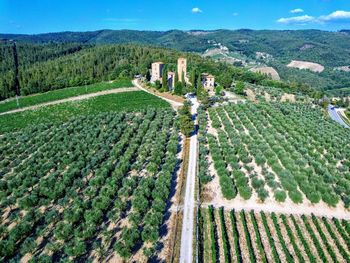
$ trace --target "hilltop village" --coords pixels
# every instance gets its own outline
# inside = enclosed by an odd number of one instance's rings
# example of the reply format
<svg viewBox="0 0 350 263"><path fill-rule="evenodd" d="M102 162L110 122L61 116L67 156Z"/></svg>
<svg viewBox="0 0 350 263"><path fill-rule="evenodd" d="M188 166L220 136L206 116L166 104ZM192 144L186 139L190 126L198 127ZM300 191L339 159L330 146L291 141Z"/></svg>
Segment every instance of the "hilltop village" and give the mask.
<svg viewBox="0 0 350 263"><path fill-rule="evenodd" d="M180 57L177 62L177 69L175 72L166 70L166 64L160 61L152 63L151 70L151 74L150 83L156 86L156 87L162 85L163 91L170 91L176 93L176 88L177 84L181 85L185 85L194 86L194 83L191 83L187 70L187 59ZM200 73L200 83L203 87L208 93L210 95L215 95L215 78L213 75L206 73Z"/></svg>

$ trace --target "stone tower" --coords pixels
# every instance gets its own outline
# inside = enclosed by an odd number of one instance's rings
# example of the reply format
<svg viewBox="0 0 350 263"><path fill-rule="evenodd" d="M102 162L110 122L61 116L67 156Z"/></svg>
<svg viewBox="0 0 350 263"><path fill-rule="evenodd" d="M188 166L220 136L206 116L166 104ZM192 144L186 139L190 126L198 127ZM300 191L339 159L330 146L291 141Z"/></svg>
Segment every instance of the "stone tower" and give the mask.
<svg viewBox="0 0 350 263"><path fill-rule="evenodd" d="M183 78L184 75L184 79L186 79L187 71L187 62L186 58L179 58L178 61L177 69L178 73L178 80L181 82Z"/></svg>
<svg viewBox="0 0 350 263"><path fill-rule="evenodd" d="M161 79L164 66L164 63L162 62L154 62L153 64L152 62L151 79L151 83L153 83L158 80L160 81Z"/></svg>

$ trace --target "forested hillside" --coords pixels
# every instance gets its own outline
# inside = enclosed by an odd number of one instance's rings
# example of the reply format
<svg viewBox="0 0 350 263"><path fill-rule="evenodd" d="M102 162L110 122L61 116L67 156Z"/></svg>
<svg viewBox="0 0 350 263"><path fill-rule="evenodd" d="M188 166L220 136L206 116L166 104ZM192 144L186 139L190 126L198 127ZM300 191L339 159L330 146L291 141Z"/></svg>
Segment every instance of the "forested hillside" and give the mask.
<svg viewBox="0 0 350 263"><path fill-rule="evenodd" d="M22 35L0 34L0 38L7 39L12 39L25 42L39 43L56 42L72 42L102 44L131 43L159 45L184 51L192 51L203 52L212 45L207 40L213 40L221 43L233 50L241 51L247 55L255 56L255 51L266 52L282 60L288 61L291 59L310 60L328 66L337 66L350 63L350 53L345 51L350 51L350 36L347 30L339 32L331 32L316 30L282 31L274 30L263 30L259 31L243 29L241 30L189 31L172 30L163 32L157 31L110 30L104 30L89 32L68 32L52 33L33 35Z"/></svg>
<svg viewBox="0 0 350 263"><path fill-rule="evenodd" d="M272 86L277 86L281 88L295 91L299 90L308 91L307 86L272 81L268 77L223 63L217 63L210 59L206 59L196 54L184 53L168 49L136 45L89 45L64 43L58 44L23 44L19 43L17 48L19 56L19 74L21 90L21 95L25 95L67 87L76 86L117 79L118 78L131 78L136 74L142 74L147 75L149 69L152 62L161 60L168 64L168 70L175 70L177 60L179 56L187 56L190 72L208 72L215 75L219 83L224 86L229 87L233 79L242 80L247 82ZM5 61L0 68L0 98L4 99L15 95L14 91L13 78L14 73L13 66L13 58L10 45L4 45L1 49L1 61Z"/></svg>
<svg viewBox="0 0 350 263"><path fill-rule="evenodd" d="M161 46L182 51L202 53L209 48L214 48L213 43L220 43L225 46L231 51L239 53L249 58L276 68L284 81L299 82L307 84L318 89L326 90L350 87L350 73L335 69L335 68L350 65L350 36L347 29L339 32L331 32L316 30L285 31L267 30L256 31L243 29L239 30L191 31L187 32L178 30L164 31L166 32L154 31L112 30L102 30L90 32L66 32L31 35L22 35L0 34L0 38L11 39L27 43L48 43L52 42L90 44L122 44L129 43ZM316 73L306 70L291 69L286 66L291 60L300 60L318 63L324 66L325 70L321 73ZM256 58L256 52L262 52L271 55L271 59L262 61Z"/></svg>

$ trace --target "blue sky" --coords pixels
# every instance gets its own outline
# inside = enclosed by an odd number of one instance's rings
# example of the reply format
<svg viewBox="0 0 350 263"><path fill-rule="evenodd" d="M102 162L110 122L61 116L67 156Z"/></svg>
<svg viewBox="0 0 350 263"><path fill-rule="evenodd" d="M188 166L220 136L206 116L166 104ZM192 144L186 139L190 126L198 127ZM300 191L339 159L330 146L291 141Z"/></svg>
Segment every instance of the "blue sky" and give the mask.
<svg viewBox="0 0 350 263"><path fill-rule="evenodd" d="M261 29L305 29L314 28L328 30L350 29L350 0L208 0L174 0L168 1L158 0L37 0L0 0L0 33L37 33L67 31L89 31L101 29L126 29L149 30L160 30L179 29L183 30L196 29L238 29L242 28Z"/></svg>

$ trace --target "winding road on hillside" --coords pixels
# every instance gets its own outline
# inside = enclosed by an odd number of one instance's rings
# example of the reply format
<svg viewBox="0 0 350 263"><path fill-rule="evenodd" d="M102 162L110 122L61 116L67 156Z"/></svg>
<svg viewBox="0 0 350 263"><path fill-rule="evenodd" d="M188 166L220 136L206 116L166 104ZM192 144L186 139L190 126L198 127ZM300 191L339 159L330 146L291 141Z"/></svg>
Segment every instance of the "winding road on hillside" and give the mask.
<svg viewBox="0 0 350 263"><path fill-rule="evenodd" d="M333 120L337 122L341 125L347 128L350 128L345 122L342 118L340 114L341 114L337 108L332 105L329 105L328 107L328 111L330 116Z"/></svg>
<svg viewBox="0 0 350 263"><path fill-rule="evenodd" d="M189 263L193 261L193 242L195 226L195 188L197 165L198 147L197 128L194 133L190 139L189 161L187 174L186 179L186 186L184 204L182 230L181 238L180 259L180 263ZM198 124L197 115L197 111L199 104L196 97L189 98L192 104L191 112L194 119L196 128Z"/></svg>
<svg viewBox="0 0 350 263"><path fill-rule="evenodd" d="M41 107L52 105L60 104L62 103L76 101L88 99L94 97L111 94L112 94L135 91L139 91L140 89L136 87L130 87L126 88L119 88L92 93L73 97L68 98L59 100L52 101L35 105L21 108L0 113L0 117L2 115L10 114L18 112L22 112L28 110L34 110Z"/></svg>

